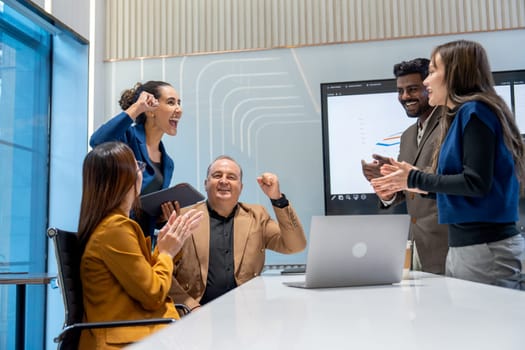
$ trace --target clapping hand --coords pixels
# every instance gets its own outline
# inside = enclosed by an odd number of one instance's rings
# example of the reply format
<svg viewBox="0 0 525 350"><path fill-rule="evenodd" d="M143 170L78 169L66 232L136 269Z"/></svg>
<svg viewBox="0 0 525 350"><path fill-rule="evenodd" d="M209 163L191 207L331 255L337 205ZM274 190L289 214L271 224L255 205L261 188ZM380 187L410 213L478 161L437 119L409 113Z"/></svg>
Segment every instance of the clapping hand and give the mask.
<svg viewBox="0 0 525 350"><path fill-rule="evenodd" d="M419 193L425 193L427 192L414 188L408 188L408 176L410 171L417 168L410 164L405 162L398 162L391 158L390 159L390 164L384 164L381 168L381 174L384 176L371 180L371 183L375 191L385 195L392 194L399 191L406 190Z"/></svg>
<svg viewBox="0 0 525 350"><path fill-rule="evenodd" d="M157 241L157 245L159 253L165 253L169 255L173 258L179 251L182 247L186 239L193 234L195 230L203 219L204 215L202 211L198 211L194 209L191 209L183 215L180 215L174 210L171 214L166 224L160 230Z"/></svg>
<svg viewBox="0 0 525 350"><path fill-rule="evenodd" d="M390 164L390 159L386 157L377 154L373 154L372 156L374 160L368 164L365 160L361 160L362 170L365 177L369 182L371 179L381 177L382 175L380 171L381 167L385 164Z"/></svg>

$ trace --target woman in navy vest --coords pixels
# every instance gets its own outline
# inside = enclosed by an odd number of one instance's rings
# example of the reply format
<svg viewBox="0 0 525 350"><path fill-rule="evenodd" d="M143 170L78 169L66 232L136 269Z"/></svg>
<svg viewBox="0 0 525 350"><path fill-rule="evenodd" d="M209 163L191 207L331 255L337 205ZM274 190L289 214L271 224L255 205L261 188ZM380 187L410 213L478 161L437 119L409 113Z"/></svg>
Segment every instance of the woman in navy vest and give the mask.
<svg viewBox="0 0 525 350"><path fill-rule="evenodd" d="M120 141L125 143L132 149L137 161L145 163L141 192L143 195L169 187L172 178L174 167L173 161L167 153L161 140L164 134L175 136L182 113L181 103L178 93L170 84L160 81L149 81L143 84L137 83L134 88L125 90L122 94L119 103L123 111L101 126L90 138L90 145L94 147L104 142L111 141ZM174 204L168 202L163 208L163 214L161 218L151 218L144 212L134 213L134 217L140 224L146 236L153 236L156 227L169 217L169 211L174 209Z"/></svg>
<svg viewBox="0 0 525 350"><path fill-rule="evenodd" d="M393 166L383 166L382 171L383 177L372 182L375 187L389 191L410 190L436 196L439 222L449 225L449 250L446 263L446 275L473 281L525 290L525 279L522 273L522 262L524 258L524 239L516 225L519 212L519 199L525 172L524 143L511 111L495 90L492 75L485 50L479 43L461 40L441 45L435 48L431 56L429 75L424 82L429 95L429 104L448 106L442 118L443 132L434 157L434 174L425 173L406 163L393 162Z"/></svg>

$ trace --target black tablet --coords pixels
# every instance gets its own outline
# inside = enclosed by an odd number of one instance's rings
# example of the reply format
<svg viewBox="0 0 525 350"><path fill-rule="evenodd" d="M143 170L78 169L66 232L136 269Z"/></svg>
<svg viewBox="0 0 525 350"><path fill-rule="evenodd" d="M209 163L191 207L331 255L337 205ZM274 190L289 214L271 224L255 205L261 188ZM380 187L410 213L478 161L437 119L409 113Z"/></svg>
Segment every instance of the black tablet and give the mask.
<svg viewBox="0 0 525 350"><path fill-rule="evenodd" d="M180 183L172 187L144 195L140 197L142 208L145 212L151 216L157 217L161 215L162 212L160 204L171 201L178 201L181 208L192 205L205 199L205 197L191 185L187 183Z"/></svg>

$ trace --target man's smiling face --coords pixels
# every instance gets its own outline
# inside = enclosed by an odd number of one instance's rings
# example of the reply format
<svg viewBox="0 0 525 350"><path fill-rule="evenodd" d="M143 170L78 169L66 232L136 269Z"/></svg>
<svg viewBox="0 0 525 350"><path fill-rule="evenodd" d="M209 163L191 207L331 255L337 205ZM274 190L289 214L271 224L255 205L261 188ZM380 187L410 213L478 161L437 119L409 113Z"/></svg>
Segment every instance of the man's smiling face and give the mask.
<svg viewBox="0 0 525 350"><path fill-rule="evenodd" d="M229 212L234 208L238 201L243 187L242 180L241 169L233 160L227 159L220 159L211 164L205 183L205 188L207 193L209 205L218 212L224 211Z"/></svg>
<svg viewBox="0 0 525 350"><path fill-rule="evenodd" d="M429 111L431 107L428 103L428 98L425 86L423 84L420 73L413 73L398 77L396 80L398 95L398 99L409 117L419 117Z"/></svg>

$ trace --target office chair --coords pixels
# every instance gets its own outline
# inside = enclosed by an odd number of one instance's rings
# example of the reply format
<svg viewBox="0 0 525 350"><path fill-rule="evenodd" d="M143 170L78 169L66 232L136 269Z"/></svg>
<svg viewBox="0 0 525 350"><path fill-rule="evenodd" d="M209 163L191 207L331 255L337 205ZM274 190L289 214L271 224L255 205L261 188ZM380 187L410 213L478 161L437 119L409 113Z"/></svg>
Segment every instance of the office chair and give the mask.
<svg viewBox="0 0 525 350"><path fill-rule="evenodd" d="M82 287L80 277L80 259L78 241L76 233L66 231L55 228L48 228L47 233L48 237L52 239L54 245L58 271L58 281L63 299L65 314L64 325L62 331L53 341L58 344L57 350L62 350L77 349L80 338L81 330L86 329L103 328L171 323L176 319L168 318L163 318L99 322L82 322L84 311L83 306ZM177 304L175 306L181 317L189 312L189 308L184 305Z"/></svg>

